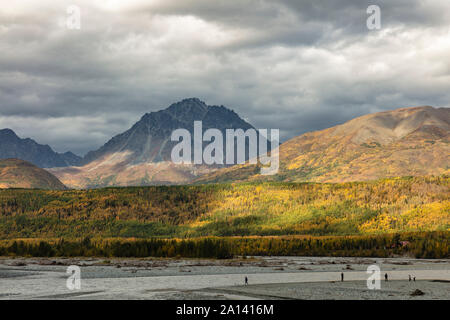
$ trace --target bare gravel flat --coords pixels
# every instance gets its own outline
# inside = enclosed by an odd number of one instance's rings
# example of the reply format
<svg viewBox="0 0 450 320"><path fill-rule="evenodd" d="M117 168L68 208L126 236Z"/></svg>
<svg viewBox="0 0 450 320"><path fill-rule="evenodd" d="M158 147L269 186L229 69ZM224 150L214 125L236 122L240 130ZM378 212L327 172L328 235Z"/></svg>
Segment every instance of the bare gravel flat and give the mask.
<svg viewBox="0 0 450 320"><path fill-rule="evenodd" d="M254 257L250 259L217 260L201 259L149 259L59 258L4 258L0 259L0 299L232 299L327 299L331 300L346 299L450 299L450 259L424 260L401 258L378 259L368 258L287 257ZM69 265L78 265L81 271L81 290L69 290L65 284L69 276L66 272ZM367 286L367 267L376 264L381 270L381 290L370 290ZM249 285L243 286L245 275L249 280ZM386 272L390 281L383 281ZM416 281L409 281L409 276L416 277ZM345 281L339 281L343 272ZM415 290L417 295L411 295Z"/></svg>

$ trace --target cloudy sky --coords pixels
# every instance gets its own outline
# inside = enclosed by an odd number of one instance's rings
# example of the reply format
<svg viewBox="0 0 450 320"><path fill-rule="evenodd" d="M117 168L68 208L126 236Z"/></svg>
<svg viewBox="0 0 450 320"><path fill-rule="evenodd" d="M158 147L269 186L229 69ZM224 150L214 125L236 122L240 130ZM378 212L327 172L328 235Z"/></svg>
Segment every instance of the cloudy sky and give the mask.
<svg viewBox="0 0 450 320"><path fill-rule="evenodd" d="M336 0L332 1L210 0L110 0L67 1L63 0L16 0L3 3L0 9L0 128L10 127L21 137L30 137L61 152L71 150L81 155L104 144L112 136L127 129L146 112L158 110L186 97L197 97L211 105L226 105L258 128L280 128L283 140L307 131L322 129L367 113L410 106L425 105L448 107L450 103L450 1L434 0ZM365 22L369 16L366 11L369 4L381 7L381 30L369 30ZM66 28L67 7L75 4L81 11L81 29Z"/></svg>

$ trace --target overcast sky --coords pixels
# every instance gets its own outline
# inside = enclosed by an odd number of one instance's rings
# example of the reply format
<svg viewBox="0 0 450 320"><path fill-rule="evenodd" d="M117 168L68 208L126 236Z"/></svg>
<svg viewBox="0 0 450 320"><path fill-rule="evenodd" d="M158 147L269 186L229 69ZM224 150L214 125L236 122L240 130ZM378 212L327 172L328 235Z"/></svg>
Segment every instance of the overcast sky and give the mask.
<svg viewBox="0 0 450 320"><path fill-rule="evenodd" d="M0 128L10 127L21 137L30 137L60 152L70 150L81 155L102 145L114 135L126 130L145 113L165 108L172 103L187 97L197 97L211 105L224 105L258 128L280 128L283 140L308 131L322 129L367 113L410 106L427 105L447 108L450 104L450 1L434 0L387 0L383 1L349 0L312 1L230 0L197 0L115 1L13 0L1 4L0 11ZM373 3L381 8L381 30L367 30L367 7ZM71 30L66 27L68 5L77 5L81 11L81 30Z"/></svg>

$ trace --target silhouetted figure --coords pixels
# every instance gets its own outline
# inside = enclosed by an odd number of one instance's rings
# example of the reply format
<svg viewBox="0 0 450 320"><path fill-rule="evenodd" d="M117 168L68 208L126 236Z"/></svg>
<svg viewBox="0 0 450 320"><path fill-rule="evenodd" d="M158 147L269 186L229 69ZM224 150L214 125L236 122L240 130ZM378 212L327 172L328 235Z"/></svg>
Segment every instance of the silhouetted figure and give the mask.
<svg viewBox="0 0 450 320"><path fill-rule="evenodd" d="M414 283L416 281L416 277L414 275L413 279Z"/></svg>
<svg viewBox="0 0 450 320"><path fill-rule="evenodd" d="M385 281L388 281L388 275L389 274L385 273Z"/></svg>
<svg viewBox="0 0 450 320"><path fill-rule="evenodd" d="M341 282L345 281L344 280L344 274L342 271L341 276Z"/></svg>
<svg viewBox="0 0 450 320"><path fill-rule="evenodd" d="M245 285L248 285L248 278L246 275L245 280Z"/></svg>
<svg viewBox="0 0 450 320"><path fill-rule="evenodd" d="M409 281L413 280L412 279L410 274L409 277Z"/></svg>

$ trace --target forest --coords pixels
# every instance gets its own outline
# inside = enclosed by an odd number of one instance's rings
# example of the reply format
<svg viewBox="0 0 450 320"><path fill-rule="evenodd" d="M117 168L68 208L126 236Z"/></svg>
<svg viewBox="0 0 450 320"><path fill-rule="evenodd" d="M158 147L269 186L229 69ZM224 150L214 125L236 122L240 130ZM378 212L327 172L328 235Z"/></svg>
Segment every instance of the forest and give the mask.
<svg viewBox="0 0 450 320"><path fill-rule="evenodd" d="M235 257L260 256L328 256L383 257L406 256L420 258L449 258L450 237L448 232L428 232L424 233L411 233L387 235L363 236L329 236L323 237L301 236L269 237L213 237L182 239L93 239L87 238L76 240L52 239L42 240L33 239L17 240L0 240L0 256L75 257L79 256L92 257L130 257L193 258L207 258L226 259Z"/></svg>
<svg viewBox="0 0 450 320"><path fill-rule="evenodd" d="M179 246L188 244L201 247L202 239L212 239L215 247L222 248L236 237L246 239L245 246L249 251L226 251L226 255L258 254L259 245L263 243L271 247L275 244L278 249L267 249L270 254L288 253L299 254L330 252L326 247L294 247L297 240L289 240L293 247L286 243L285 236L309 236L315 239L343 239L349 236L367 239L390 237L395 234L419 235L407 250L415 255L426 256L430 253L417 252L424 241L436 241L424 235L437 234L447 240L450 228L449 176L433 177L415 177L393 178L367 182L335 183L245 183L178 186L157 186L54 191L33 189L10 189L0 190L0 240L29 239L39 239L44 245L64 241L82 250L92 250L101 255L118 254L111 246L122 246L114 243L114 239L134 238L138 241L143 241L144 252L156 253L144 242L153 243L158 239L164 242L159 251L166 252L168 244L183 257L187 254ZM89 239L97 241L109 241L107 246L96 241L92 248L77 245L81 239ZM435 256L448 256L448 245L443 249L437 244L429 244L438 251ZM363 250L375 250L379 256L386 246L380 244ZM23 253L32 255L37 251L34 244ZM2 248L4 254L14 253L5 244ZM59 251L52 245L52 254L57 255ZM338 247L337 252L347 252L345 248ZM161 253L157 256L173 256L169 253ZM361 254L360 246L352 248ZM253 237L263 237L259 240L251 240ZM364 251L364 255L375 254ZM70 252L64 247L63 252Z"/></svg>

